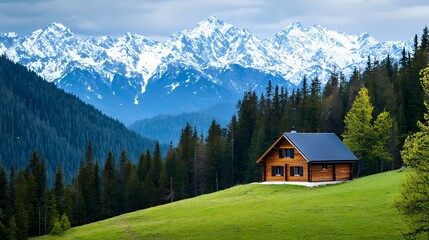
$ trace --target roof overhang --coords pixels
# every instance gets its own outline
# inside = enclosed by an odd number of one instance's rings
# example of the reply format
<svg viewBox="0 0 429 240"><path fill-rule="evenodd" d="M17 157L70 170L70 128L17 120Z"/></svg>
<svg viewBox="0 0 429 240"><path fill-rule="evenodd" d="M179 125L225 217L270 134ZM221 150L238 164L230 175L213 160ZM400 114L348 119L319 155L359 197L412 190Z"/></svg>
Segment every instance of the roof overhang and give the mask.
<svg viewBox="0 0 429 240"><path fill-rule="evenodd" d="M283 134L268 148L256 162L257 164L261 163L268 153L275 148L276 144L283 139L285 139L300 153L307 162L309 162L309 161L305 155L294 145L292 141L289 140L285 134Z"/></svg>

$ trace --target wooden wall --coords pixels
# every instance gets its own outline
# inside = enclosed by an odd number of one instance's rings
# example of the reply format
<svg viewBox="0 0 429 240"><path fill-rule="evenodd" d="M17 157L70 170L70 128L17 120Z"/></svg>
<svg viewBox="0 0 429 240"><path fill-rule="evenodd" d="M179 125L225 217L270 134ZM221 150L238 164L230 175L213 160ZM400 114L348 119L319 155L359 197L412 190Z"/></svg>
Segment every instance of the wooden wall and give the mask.
<svg viewBox="0 0 429 240"><path fill-rule="evenodd" d="M294 148L286 139L282 139L274 148L272 151L267 154L264 160L264 173L265 181L308 181L308 163L296 149L294 151L294 158L279 158L278 153L278 148ZM296 176L290 177L290 166L303 166L303 176ZM281 166L285 167L284 172L284 176L271 176L271 166Z"/></svg>
<svg viewBox="0 0 429 240"><path fill-rule="evenodd" d="M328 165L326 170L323 170L322 165L323 164L313 164L309 167L311 168L310 172L311 176L310 177L310 181L316 182L319 181L338 181L351 180L352 178L352 163L338 163L334 164L326 164Z"/></svg>
<svg viewBox="0 0 429 240"><path fill-rule="evenodd" d="M336 179L337 181L344 180L351 180L352 178L352 163L345 163L341 164L336 164Z"/></svg>
<svg viewBox="0 0 429 240"><path fill-rule="evenodd" d="M334 165L332 164L327 164L327 168L325 170L322 168L322 164L313 164L312 166L311 164L311 169L310 173L311 173L310 181L334 181Z"/></svg>

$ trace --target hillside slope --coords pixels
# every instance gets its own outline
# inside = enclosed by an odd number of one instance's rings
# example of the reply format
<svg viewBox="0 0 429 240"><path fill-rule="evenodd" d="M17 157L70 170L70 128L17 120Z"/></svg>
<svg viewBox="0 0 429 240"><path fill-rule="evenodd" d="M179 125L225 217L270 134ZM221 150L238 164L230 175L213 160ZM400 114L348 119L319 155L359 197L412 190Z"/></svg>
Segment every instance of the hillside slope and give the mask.
<svg viewBox="0 0 429 240"><path fill-rule="evenodd" d="M394 201L398 196L403 173L396 171L391 171L358 179L349 183L310 189L311 188L285 185L264 185L254 184L237 186L223 191L123 215L106 220L70 229L62 235L47 239L275 239L400 239L404 223L399 213L393 206Z"/></svg>
<svg viewBox="0 0 429 240"><path fill-rule="evenodd" d="M105 115L93 107L81 101L77 97L67 93L41 78L23 66L12 62L2 55L0 61L0 162L8 171L13 164L15 168L26 166L31 157L32 152L35 148L46 161L48 182L53 181L53 177L59 163L61 163L68 182L75 176L79 166L79 160L83 159L84 154L89 141L93 144L95 154L100 163L103 164L109 150L112 150L115 156L119 156L122 149L126 150L131 160L137 161L139 155L148 149L154 150L156 141L143 138L128 129L120 122Z"/></svg>

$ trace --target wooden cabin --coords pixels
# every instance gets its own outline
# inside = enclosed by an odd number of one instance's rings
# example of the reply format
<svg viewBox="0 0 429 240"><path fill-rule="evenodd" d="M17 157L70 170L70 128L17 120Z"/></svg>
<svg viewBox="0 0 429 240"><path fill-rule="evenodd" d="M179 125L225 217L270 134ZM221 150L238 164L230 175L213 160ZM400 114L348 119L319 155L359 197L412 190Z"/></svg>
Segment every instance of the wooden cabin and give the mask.
<svg viewBox="0 0 429 240"><path fill-rule="evenodd" d="M274 142L256 162L262 166L263 181L306 181L310 182L351 180L353 177L353 163L358 161L357 157L352 153L334 133L300 133L293 132L289 133L285 133Z"/></svg>

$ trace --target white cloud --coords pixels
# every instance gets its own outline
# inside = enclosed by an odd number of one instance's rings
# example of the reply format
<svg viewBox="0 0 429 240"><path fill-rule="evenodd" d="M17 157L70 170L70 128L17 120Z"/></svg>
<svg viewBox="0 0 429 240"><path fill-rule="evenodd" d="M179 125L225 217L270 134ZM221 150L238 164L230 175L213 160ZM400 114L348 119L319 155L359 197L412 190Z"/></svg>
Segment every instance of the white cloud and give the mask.
<svg viewBox="0 0 429 240"><path fill-rule="evenodd" d="M429 19L429 5L424 5L426 6L417 6L405 7L389 11L381 12L379 13L379 17L383 18L398 19L420 19L428 21Z"/></svg>
<svg viewBox="0 0 429 240"><path fill-rule="evenodd" d="M195 27L197 23L210 16L214 15L231 24L248 29L254 34L260 37L270 36L283 29L294 21L301 21L305 26L319 24L323 27L344 32L353 33L369 32L378 40L404 40L415 34L413 26L417 26L419 30L429 23L429 8L427 0L337 0L302 0L298 1L278 0L133 0L0 0L0 32L14 31L19 34L26 35L39 28L43 28L53 21L62 23L78 35L101 35L120 36L127 32L156 37L155 41L163 39L176 32Z"/></svg>

